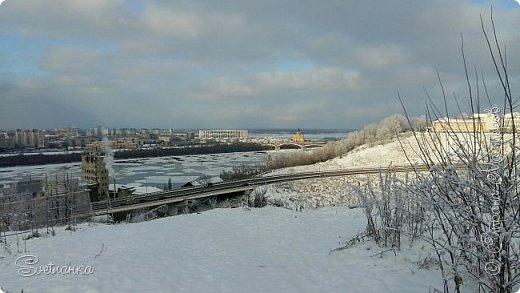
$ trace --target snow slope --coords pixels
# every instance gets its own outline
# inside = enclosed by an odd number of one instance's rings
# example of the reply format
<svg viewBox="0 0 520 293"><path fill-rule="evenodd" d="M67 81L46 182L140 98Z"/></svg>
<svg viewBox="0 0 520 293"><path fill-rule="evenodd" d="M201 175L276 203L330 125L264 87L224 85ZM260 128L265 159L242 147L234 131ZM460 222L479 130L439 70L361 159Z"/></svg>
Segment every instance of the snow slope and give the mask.
<svg viewBox="0 0 520 293"><path fill-rule="evenodd" d="M11 255L3 249L0 255L0 287L9 292L69 292L418 292L427 292L433 287L442 288L439 272L420 269L412 263L423 258L425 252L420 248L406 249L395 257L393 253L385 253L382 258L373 255L381 251L370 243L339 251L329 252L357 233L364 230L364 218L361 210L342 207L331 207L297 212L281 208L267 207L262 209L216 209L200 214L183 215L134 224L103 225L80 225L78 231L72 232L59 229L56 236L31 239L27 241L28 252L17 252L15 239L10 239ZM58 266L71 266L88 265L96 269L92 275L38 275L30 277L20 277L15 261L18 257L32 253L40 259L38 265L46 265L52 262Z"/></svg>
<svg viewBox="0 0 520 293"><path fill-rule="evenodd" d="M423 164L421 151L416 139L411 133L400 134L399 138L377 144L363 145L344 155L324 162L312 165L292 167L274 171L270 174L285 174L315 171L329 171L362 168L384 168L392 165L399 166L413 164ZM380 174L373 175L363 175L310 179L271 185L267 187L267 194L271 199L280 201L287 207L293 208L301 206L308 208L335 205L346 205L355 206L359 205L359 200L350 193L351 187L359 184L364 185L369 180L376 185L380 179ZM423 148L427 145L430 151L441 145L452 153L458 144L453 141L455 137L460 141L471 144L471 140L467 134L460 133L456 134L434 134L422 133L417 136ZM406 173L397 173L397 178L402 180L406 177ZM508 140L511 136L505 135L504 140Z"/></svg>
<svg viewBox="0 0 520 293"><path fill-rule="evenodd" d="M373 183L377 183L380 178L379 174L310 179L276 184L267 187L267 194L271 200L280 200L286 207L293 208L301 206L308 208L336 205L346 205L355 206L359 205L358 199L351 194L350 190L353 185L364 184L369 180ZM274 171L272 174L283 174L316 171L329 171L362 168L380 167L384 168L393 165L423 164L420 158L420 148L414 136L410 133L400 135L399 139L395 139L379 144L363 145L344 155L324 162L312 165L292 167ZM404 178L406 174L400 173L397 178ZM426 141L432 141L425 136Z"/></svg>

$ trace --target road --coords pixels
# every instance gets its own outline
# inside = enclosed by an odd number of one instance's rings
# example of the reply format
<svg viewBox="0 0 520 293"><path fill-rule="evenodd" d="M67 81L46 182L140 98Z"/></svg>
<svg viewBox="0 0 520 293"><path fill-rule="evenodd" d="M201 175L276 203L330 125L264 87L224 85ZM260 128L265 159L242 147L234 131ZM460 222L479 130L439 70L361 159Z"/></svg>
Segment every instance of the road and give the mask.
<svg viewBox="0 0 520 293"><path fill-rule="evenodd" d="M166 204L178 203L187 201L208 198L228 194L252 190L259 186L282 182L325 177L331 177L376 174L390 172L413 172L414 170L424 172L430 169L425 165L407 166L395 166L383 168L358 168L329 171L319 171L277 175L268 175L241 180L229 181L211 185L185 188L130 196L121 198L96 202L92 202L92 208L95 215L100 215L121 212L125 212L138 209L149 208L155 207Z"/></svg>

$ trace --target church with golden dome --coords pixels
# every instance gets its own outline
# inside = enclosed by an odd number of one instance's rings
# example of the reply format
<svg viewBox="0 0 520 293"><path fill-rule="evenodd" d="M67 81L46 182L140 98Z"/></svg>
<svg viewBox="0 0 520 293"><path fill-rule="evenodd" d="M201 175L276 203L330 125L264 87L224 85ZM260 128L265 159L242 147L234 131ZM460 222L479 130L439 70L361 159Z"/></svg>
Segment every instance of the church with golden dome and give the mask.
<svg viewBox="0 0 520 293"><path fill-rule="evenodd" d="M293 134L292 141L292 142L297 143L303 143L304 141L304 135L299 128L298 128L295 134Z"/></svg>

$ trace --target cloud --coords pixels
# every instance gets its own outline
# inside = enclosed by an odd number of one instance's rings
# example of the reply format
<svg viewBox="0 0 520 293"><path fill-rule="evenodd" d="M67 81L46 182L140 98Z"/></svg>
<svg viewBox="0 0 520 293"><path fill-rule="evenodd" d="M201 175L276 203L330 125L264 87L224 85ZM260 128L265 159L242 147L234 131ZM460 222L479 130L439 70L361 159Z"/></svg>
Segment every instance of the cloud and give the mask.
<svg viewBox="0 0 520 293"><path fill-rule="evenodd" d="M242 24L242 18L232 15L214 15L206 13L187 11L178 11L166 10L160 7L157 6L147 9L140 19L139 19L149 32L153 33L160 37L177 37L189 39L194 39L206 36L211 33L232 32L238 30Z"/></svg>
<svg viewBox="0 0 520 293"><path fill-rule="evenodd" d="M404 49L397 46L389 45L387 46L375 46L359 47L354 55L357 64L362 67L371 70L380 70L404 64L406 64L408 56Z"/></svg>
<svg viewBox="0 0 520 293"><path fill-rule="evenodd" d="M4 64L0 81L0 126L8 128L77 125L84 127L107 124L112 126L194 128L229 127L274 127L355 128L399 111L396 90L401 92L412 114L421 114L424 108L424 88L430 91L434 100L441 102L436 71L440 73L450 97L455 94L462 99L467 95L460 47L462 32L469 71L485 74L492 98L500 99L499 89L480 26L480 13L489 29L489 8L485 5L463 0L417 1L401 0L388 2L331 0L324 3L313 1L184 1L153 0L140 3L125 0L53 1L20 0L4 2L0 11L0 60ZM494 10L499 40L506 46L513 90L518 89L520 62L515 56L520 53L520 10L498 7ZM26 116L16 115L22 108Z"/></svg>
<svg viewBox="0 0 520 293"><path fill-rule="evenodd" d="M261 86L263 86L272 90L281 89L301 89L316 90L325 92L329 91L350 90L358 89L360 87L359 74L352 70L346 70L339 68L328 67L318 68L319 69L291 72L265 72L257 74L256 81Z"/></svg>
<svg viewBox="0 0 520 293"><path fill-rule="evenodd" d="M224 101L228 99L255 98L267 98L278 93L284 92L288 95L294 94L298 94L299 92L320 93L326 94L332 92L354 91L360 89L363 83L358 73L354 71L331 67L321 67L302 70L286 71L272 71L260 72L251 77L245 79L234 77L219 77L211 81L198 93L194 96L203 99L208 99Z"/></svg>

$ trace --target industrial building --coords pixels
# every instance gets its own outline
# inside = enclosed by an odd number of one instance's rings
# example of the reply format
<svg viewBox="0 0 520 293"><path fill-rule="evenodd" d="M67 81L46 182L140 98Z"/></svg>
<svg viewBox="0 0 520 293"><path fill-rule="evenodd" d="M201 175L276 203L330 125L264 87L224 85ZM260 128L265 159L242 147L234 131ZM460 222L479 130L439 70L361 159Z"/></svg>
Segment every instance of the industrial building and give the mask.
<svg viewBox="0 0 520 293"><path fill-rule="evenodd" d="M109 193L109 176L108 171L105 165L103 148L101 143L97 142L86 146L86 153L82 157L82 179L83 183L87 184L91 190L91 201L98 201L107 198Z"/></svg>

